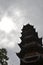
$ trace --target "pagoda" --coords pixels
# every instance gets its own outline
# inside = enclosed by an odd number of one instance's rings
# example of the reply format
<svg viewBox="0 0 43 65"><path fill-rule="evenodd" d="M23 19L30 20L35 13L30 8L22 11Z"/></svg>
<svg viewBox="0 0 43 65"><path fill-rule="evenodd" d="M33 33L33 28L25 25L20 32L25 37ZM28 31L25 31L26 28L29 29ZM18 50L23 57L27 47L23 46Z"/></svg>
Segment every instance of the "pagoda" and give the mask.
<svg viewBox="0 0 43 65"><path fill-rule="evenodd" d="M21 39L21 43L19 45L21 49L22 50L18 53L16 53L17 55L20 59L20 65L40 65L38 64L43 65L43 51L42 42L42 38L40 38L39 39L38 34L35 30L34 26L33 26L29 24L26 25L24 25L22 29L22 34L21 32L22 36L20 37Z"/></svg>

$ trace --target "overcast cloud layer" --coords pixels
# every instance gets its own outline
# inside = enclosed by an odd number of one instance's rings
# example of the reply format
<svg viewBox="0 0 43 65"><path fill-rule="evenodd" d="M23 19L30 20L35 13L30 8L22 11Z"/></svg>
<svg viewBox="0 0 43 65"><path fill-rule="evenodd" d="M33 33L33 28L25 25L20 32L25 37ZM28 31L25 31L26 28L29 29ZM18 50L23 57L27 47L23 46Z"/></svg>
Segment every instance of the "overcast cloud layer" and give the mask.
<svg viewBox="0 0 43 65"><path fill-rule="evenodd" d="M0 0L0 23L2 19L6 14L6 16L11 18L14 23L16 24L17 28L18 28L16 32L14 33L15 37L17 37L16 34L17 33L18 35L21 30L21 28L24 24L29 23L33 25L35 25L33 26L37 29L35 30L38 31L39 35L39 37L43 37L43 0ZM8 48L8 55L11 57L9 61L9 65L19 65L20 63L19 59L18 58L15 53L15 52L19 50L18 49L17 43L14 48ZM14 51L15 49L16 51ZM9 34L8 33L8 35L9 35ZM17 41L17 38L16 39ZM15 41L14 42L15 44ZM18 61L17 62L17 60L18 60Z"/></svg>

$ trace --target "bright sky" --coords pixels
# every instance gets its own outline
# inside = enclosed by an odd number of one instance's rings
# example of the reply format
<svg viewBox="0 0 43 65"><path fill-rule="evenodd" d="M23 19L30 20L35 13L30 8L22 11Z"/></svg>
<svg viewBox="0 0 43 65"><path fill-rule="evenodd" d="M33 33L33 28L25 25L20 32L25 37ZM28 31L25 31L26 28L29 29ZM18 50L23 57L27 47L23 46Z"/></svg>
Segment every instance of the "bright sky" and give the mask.
<svg viewBox="0 0 43 65"><path fill-rule="evenodd" d="M0 32L1 32L0 35L0 46L3 47L14 48L15 44L18 43L19 38L18 40L19 36L18 34L20 33L17 34L18 30L17 32L18 28L15 22L13 22L12 18L7 16L8 15L4 15L0 22ZM14 14L19 16L20 15L19 12L14 12L16 13ZM3 34L1 31L4 31ZM4 46L3 44L4 42ZM4 36L4 37L3 38L3 36Z"/></svg>
<svg viewBox="0 0 43 65"><path fill-rule="evenodd" d="M17 28L16 23L13 23L12 19L10 17L4 16L3 17L0 23L0 29L6 32L7 33L8 33L13 30L17 30Z"/></svg>

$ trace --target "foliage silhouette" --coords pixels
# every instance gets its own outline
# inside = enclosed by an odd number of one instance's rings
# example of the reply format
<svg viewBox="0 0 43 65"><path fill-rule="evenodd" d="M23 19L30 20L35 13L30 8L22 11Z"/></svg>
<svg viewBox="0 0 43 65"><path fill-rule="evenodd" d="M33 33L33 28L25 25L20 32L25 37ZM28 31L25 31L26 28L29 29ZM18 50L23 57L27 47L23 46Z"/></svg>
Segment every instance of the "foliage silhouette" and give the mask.
<svg viewBox="0 0 43 65"><path fill-rule="evenodd" d="M8 60L9 59L7 55L7 50L5 48L1 48L3 49L0 49L0 64L3 65L8 65L7 59Z"/></svg>

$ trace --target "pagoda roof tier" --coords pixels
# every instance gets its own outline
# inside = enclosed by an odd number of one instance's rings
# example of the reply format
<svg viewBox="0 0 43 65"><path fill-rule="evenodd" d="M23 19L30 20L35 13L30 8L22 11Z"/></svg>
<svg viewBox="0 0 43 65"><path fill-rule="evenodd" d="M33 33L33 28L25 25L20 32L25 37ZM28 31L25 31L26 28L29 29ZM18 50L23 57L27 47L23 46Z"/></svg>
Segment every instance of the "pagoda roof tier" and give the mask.
<svg viewBox="0 0 43 65"><path fill-rule="evenodd" d="M23 58L24 54L23 50L22 53L20 50L20 53L16 53L16 54L19 58Z"/></svg>
<svg viewBox="0 0 43 65"><path fill-rule="evenodd" d="M27 26L24 25L22 31L28 30L29 29L33 29L33 26L29 24L25 25Z"/></svg>
<svg viewBox="0 0 43 65"><path fill-rule="evenodd" d="M25 57L22 59L21 60L26 63L30 63L37 62L40 58L40 54L36 54L38 55L34 55L26 57Z"/></svg>
<svg viewBox="0 0 43 65"><path fill-rule="evenodd" d="M23 56L22 54L30 53L30 52L34 51L38 51L39 53L43 53L43 47L39 45L33 44L34 45L30 45L28 48L28 46L23 48L22 49L19 54Z"/></svg>
<svg viewBox="0 0 43 65"><path fill-rule="evenodd" d="M32 33L23 34L20 38L21 40L27 37L34 36L38 38L38 33L36 32L35 34L34 32Z"/></svg>
<svg viewBox="0 0 43 65"><path fill-rule="evenodd" d="M38 42L38 44L42 45L42 38L35 39L34 37L34 39L32 38L28 40L28 38L26 42L26 39L24 42L24 40L19 44L17 44L21 47L25 45L26 44L27 45L32 43L33 44L32 42Z"/></svg>
<svg viewBox="0 0 43 65"><path fill-rule="evenodd" d="M21 61L26 64L24 64L24 65L28 64L26 65L42 65L43 61L43 56L42 58L41 54L37 54L37 55L30 56L22 58Z"/></svg>
<svg viewBox="0 0 43 65"><path fill-rule="evenodd" d="M38 41L32 41L34 42L27 43L23 45L24 44L17 44L19 45L21 49L27 47L29 47L31 45L38 44L36 45L42 46L41 43L40 45Z"/></svg>
<svg viewBox="0 0 43 65"><path fill-rule="evenodd" d="M24 44L27 43L34 41L39 41L39 44L43 45L42 44L42 38L38 38L35 36L31 36L33 35L25 37L22 41Z"/></svg>
<svg viewBox="0 0 43 65"><path fill-rule="evenodd" d="M29 30L22 31L21 34L25 34L31 32L35 32L35 29L27 29Z"/></svg>
<svg viewBox="0 0 43 65"><path fill-rule="evenodd" d="M21 37L22 42L26 42L29 41L27 42L37 40L39 38L37 36L29 35L31 36L27 36L23 38Z"/></svg>
<svg viewBox="0 0 43 65"><path fill-rule="evenodd" d="M33 52L37 52L41 54L43 57L43 47L35 45L33 46L28 47L30 48L26 47L28 48L21 48L23 49L19 52L21 53L16 53L19 58L23 58L25 54L28 54L30 56L29 54Z"/></svg>
<svg viewBox="0 0 43 65"><path fill-rule="evenodd" d="M23 38L23 36L19 38L22 38L20 39L25 39L33 37L37 37L38 39L37 33L32 33L34 34L30 33L32 34L26 36Z"/></svg>

